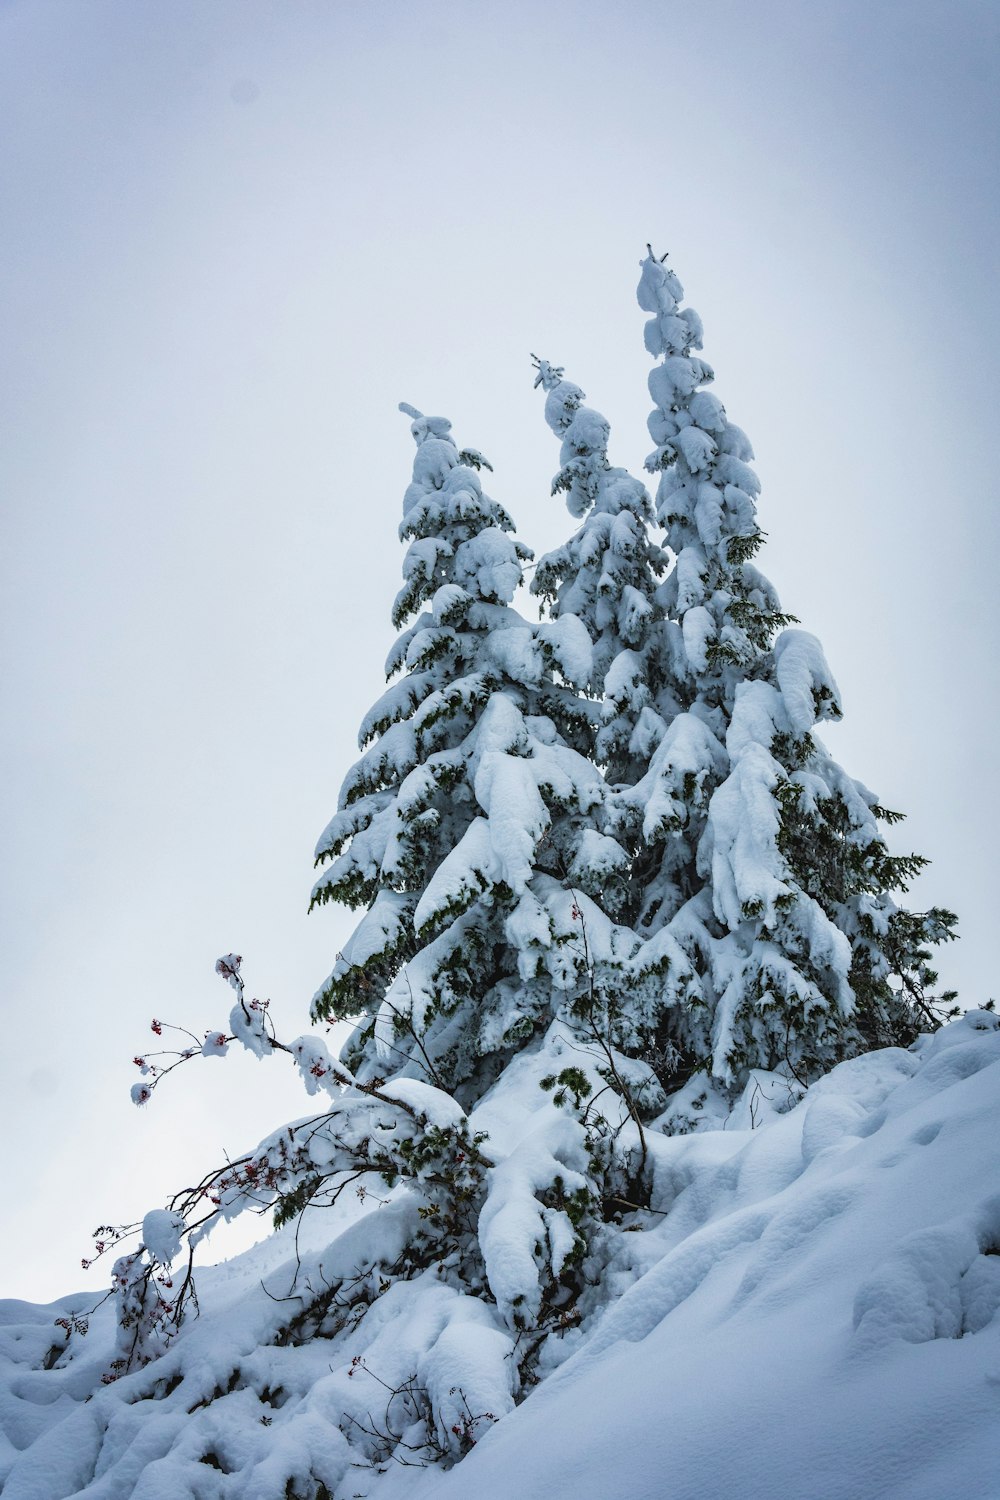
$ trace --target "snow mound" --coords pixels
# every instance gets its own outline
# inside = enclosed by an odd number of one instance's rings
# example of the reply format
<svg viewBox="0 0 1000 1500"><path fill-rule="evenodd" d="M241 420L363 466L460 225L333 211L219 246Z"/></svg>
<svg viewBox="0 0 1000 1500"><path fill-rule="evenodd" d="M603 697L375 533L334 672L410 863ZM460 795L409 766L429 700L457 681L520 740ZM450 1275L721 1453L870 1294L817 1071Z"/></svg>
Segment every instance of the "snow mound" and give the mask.
<svg viewBox="0 0 1000 1500"><path fill-rule="evenodd" d="M802 1102L754 1131L712 1131L656 1142L658 1184L671 1208L661 1226L642 1236L645 1271L513 1416L489 1432L456 1472L390 1482L381 1495L415 1500L494 1500L515 1493L529 1500L603 1500L627 1493L631 1500L682 1500L738 1494L749 1500L937 1500L953 1495L988 1500L999 1493L1000 1419L995 1393L1000 1367L1000 1146L995 1123L1000 1094L1000 1031L993 1015L973 1012L910 1051L875 1052L843 1064L809 1090Z"/></svg>

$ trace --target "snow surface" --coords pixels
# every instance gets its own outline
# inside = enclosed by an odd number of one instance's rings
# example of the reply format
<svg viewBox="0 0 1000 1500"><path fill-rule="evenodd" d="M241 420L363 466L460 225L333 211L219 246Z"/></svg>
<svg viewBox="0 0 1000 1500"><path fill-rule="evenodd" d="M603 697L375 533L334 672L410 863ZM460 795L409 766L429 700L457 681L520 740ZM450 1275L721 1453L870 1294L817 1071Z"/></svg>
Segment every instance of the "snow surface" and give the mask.
<svg viewBox="0 0 1000 1500"><path fill-rule="evenodd" d="M846 1063L811 1088L801 1104L755 1131L713 1132L663 1141L661 1170L689 1174L661 1228L645 1236L648 1268L578 1349L509 1419L488 1432L458 1470L414 1480L395 1473L378 1493L411 1500L492 1499L511 1494L542 1500L709 1500L726 1495L758 1500L994 1500L1000 1492L1000 1149L996 1128L1000 1091L1000 1033L996 1018L974 1012L909 1053L889 1049Z"/></svg>
<svg viewBox="0 0 1000 1500"><path fill-rule="evenodd" d="M160 1359L108 1386L100 1382L114 1349L110 1304L93 1315L89 1334L67 1336L53 1320L83 1315L97 1299L91 1291L45 1307L0 1302L0 1485L6 1500L180 1500L189 1496L268 1500L323 1474L335 1500L500 1500L510 1495L549 1500L704 1500L738 1495L747 1500L995 1500L1000 1490L1000 1021L975 1011L907 1051L892 1048L843 1063L804 1094L775 1074L754 1074L734 1111L692 1136L649 1135L657 1213L637 1217L611 1304L550 1345L537 1388L518 1392L511 1331L493 1306L441 1283L432 1269L387 1291L347 1334L282 1348L271 1343L296 1286L295 1237L288 1229L200 1277L201 1312ZM536 1086L560 1041L553 1032L545 1049L523 1054L470 1116L472 1127L487 1130L499 1186L483 1236L505 1302L533 1275L508 1257L526 1239L519 1225L507 1236L503 1223L540 1210L522 1184L549 1177L560 1129L572 1151L570 1122ZM414 1201L402 1192L380 1206L344 1197L332 1216L308 1211L298 1234L299 1274L319 1280L357 1269L377 1224L379 1253L387 1264L413 1232ZM455 1468L353 1467L352 1426L386 1409L384 1381L400 1386L412 1375L430 1395L448 1462L475 1444ZM393 1088L432 1117L439 1101L410 1080ZM172 1226L154 1212L144 1230L165 1255ZM557 1214L546 1230L555 1249L571 1241Z"/></svg>

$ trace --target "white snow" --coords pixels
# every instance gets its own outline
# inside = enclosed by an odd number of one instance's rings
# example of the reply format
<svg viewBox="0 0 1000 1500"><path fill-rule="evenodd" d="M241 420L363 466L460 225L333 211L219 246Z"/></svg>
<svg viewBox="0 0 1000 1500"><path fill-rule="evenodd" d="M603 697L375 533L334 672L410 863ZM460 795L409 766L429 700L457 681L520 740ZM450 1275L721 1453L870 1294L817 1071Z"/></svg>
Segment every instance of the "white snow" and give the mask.
<svg viewBox="0 0 1000 1500"><path fill-rule="evenodd" d="M229 1020L230 1031L249 1050L260 1059L272 1052L272 1043L265 1024L265 1010L255 1007L257 1002L245 1002L241 999L231 1010Z"/></svg>
<svg viewBox="0 0 1000 1500"><path fill-rule="evenodd" d="M489 839L500 877L518 896L526 889L532 877L534 852L539 839L549 824L549 814L539 794L537 776L531 761L491 750L482 757L475 778L476 797L487 815Z"/></svg>
<svg viewBox="0 0 1000 1500"><path fill-rule="evenodd" d="M810 633L795 629L784 629L774 642L775 673L793 731L797 734L807 733L817 721L842 718L839 691L828 666L820 642Z"/></svg>
<svg viewBox="0 0 1000 1500"><path fill-rule="evenodd" d="M509 602L521 580L521 568L515 544L506 533L495 527L483 529L468 541L460 544L455 553L454 568L457 581L473 586L478 596L504 603Z"/></svg>
<svg viewBox="0 0 1000 1500"><path fill-rule="evenodd" d="M716 791L711 801L706 829L699 851L699 870L711 874L714 905L718 917L731 929L738 928L749 908L759 909L767 928L776 924L775 901L789 893L790 887L781 877L783 862L777 847L779 825L775 801L772 795L780 770L762 745L748 744L726 781Z"/></svg>
<svg viewBox="0 0 1000 1500"><path fill-rule="evenodd" d="M510 1328L518 1327L520 1320L534 1321L541 1301L540 1267L548 1262L557 1276L575 1240L572 1226L564 1210L541 1205L538 1194L559 1179L570 1193L584 1187L586 1162L582 1129L568 1117L547 1112L541 1124L520 1140L506 1159L490 1171L488 1198L479 1218L479 1234L491 1289L501 1315Z"/></svg>
<svg viewBox="0 0 1000 1500"><path fill-rule="evenodd" d="M77 1293L48 1308L0 1303L0 1482L6 1500L189 1500L203 1496L265 1500L322 1478L336 1500L359 1494L382 1500L613 1500L693 1500L738 1494L748 1500L993 1500L1000 1443L996 1382L1000 1366L1000 1027L992 1013L974 1012L911 1049L870 1053L839 1066L804 1094L780 1075L755 1073L734 1110L694 1136L648 1135L655 1168L654 1208L627 1242L618 1299L552 1344L539 1387L518 1393L513 1335L483 1302L444 1284L433 1269L390 1288L350 1333L297 1345L273 1344L296 1284L293 1233L283 1230L233 1262L200 1273L201 1314L154 1363L104 1388L99 1378L114 1350L109 1306L93 1315L89 1334L66 1336L53 1320L82 1315L98 1298ZM542 1054L524 1053L469 1118L500 1156L482 1229L499 1308L510 1319L537 1294L539 1268L530 1243L556 1262L573 1241L564 1213L543 1209L535 1192L557 1172L571 1188L581 1149L578 1128L536 1087L545 1063L574 1060L571 1035L553 1027ZM385 1266L413 1236L414 1208L404 1192L380 1207L343 1198L335 1211L308 1212L299 1234L299 1276L321 1283L365 1268L374 1243ZM455 1469L363 1465L376 1449L355 1424L382 1423L388 1409L389 1426L420 1443L430 1420L438 1444L461 1464ZM438 1091L409 1079L391 1089L430 1120L455 1118ZM165 1262L176 1247L170 1213L154 1210L142 1226L147 1245Z"/></svg>
<svg viewBox="0 0 1000 1500"><path fill-rule="evenodd" d="M183 1216L156 1208L145 1215L142 1226L142 1241L148 1251L161 1265L169 1266L181 1250L181 1233L186 1226Z"/></svg>
<svg viewBox="0 0 1000 1500"><path fill-rule="evenodd" d="M457 1124L465 1119L465 1113L453 1098L442 1090L416 1079L395 1079L383 1085L380 1092L387 1097L398 1100L422 1117L432 1126L446 1128Z"/></svg>
<svg viewBox="0 0 1000 1500"><path fill-rule="evenodd" d="M549 650L564 678L569 682L584 687L591 677L593 663L593 647L586 628L576 615L566 614L554 620L545 622L535 627L535 632L540 643Z"/></svg>
<svg viewBox="0 0 1000 1500"><path fill-rule="evenodd" d="M434 923L441 913L465 909L472 899L493 883L497 875L497 865L491 841L491 824L486 818L477 817L471 823L455 847L444 858L427 885L414 914L414 925L417 932Z"/></svg>
<svg viewBox="0 0 1000 1500"><path fill-rule="evenodd" d="M965 1018L925 1043L918 1056L889 1050L843 1064L809 1091L804 1103L753 1131L728 1129L659 1142L662 1161L687 1162L686 1180L661 1227L644 1237L647 1270L568 1360L506 1421L491 1430L457 1471L386 1484L384 1500L498 1500L513 1493L528 1500L693 1500L736 1495L755 1500L991 1500L999 1492L1000 1424L995 1388L1000 1364L1000 1143L995 1126L1000 1089L1000 1033L992 1016L987 1033ZM822 1104L826 1145L802 1146ZM962 1062L945 1075L936 1070L953 1048Z"/></svg>

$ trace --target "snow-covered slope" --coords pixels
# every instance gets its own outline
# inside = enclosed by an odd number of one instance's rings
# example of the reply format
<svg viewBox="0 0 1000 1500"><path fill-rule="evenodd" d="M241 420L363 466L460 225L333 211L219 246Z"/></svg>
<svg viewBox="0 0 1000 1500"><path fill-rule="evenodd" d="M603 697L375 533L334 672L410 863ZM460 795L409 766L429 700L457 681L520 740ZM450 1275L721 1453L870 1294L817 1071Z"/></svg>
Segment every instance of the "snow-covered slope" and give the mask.
<svg viewBox="0 0 1000 1500"><path fill-rule="evenodd" d="M390 1489L413 1500L510 1495L581 1500L709 1500L725 1496L836 1500L996 1500L1000 1489L1000 1039L993 1015L970 1014L924 1043L918 1056L892 1049L845 1063L811 1089L801 1105L749 1139L722 1166L697 1173L657 1236L662 1255L607 1315L595 1335L508 1420L492 1430L457 1471Z"/></svg>
<svg viewBox="0 0 1000 1500"><path fill-rule="evenodd" d="M288 1307L270 1300L289 1288L288 1236L278 1236L202 1278L203 1313L162 1359L87 1398L110 1354L111 1322L100 1313L74 1359L39 1369L58 1342L52 1320L83 1308L83 1296L46 1308L0 1303L1 1478L5 1500L234 1498L249 1500L313 1493L308 1475L324 1473L336 1500L372 1495L381 1500L498 1500L509 1495L550 1500L765 1500L997 1500L1000 1483L1000 1021L974 1012L907 1052L888 1049L842 1064L782 1114L755 1084L724 1128L655 1141L659 1223L636 1234L631 1283L606 1313L565 1337L566 1357L517 1408L477 1424L473 1451L450 1472L390 1464L385 1472L354 1467L337 1423L384 1419L388 1397L376 1380L422 1358L421 1384L435 1380L434 1327L467 1354L469 1410L483 1414L499 1388L490 1375L498 1335L487 1321L449 1322L444 1303L458 1294L432 1281L396 1286L369 1312L359 1333L355 1374L332 1368L328 1341L267 1348ZM352 1226L331 1249L300 1244L306 1275L351 1259ZM390 1238L401 1207L377 1208ZM290 1453L299 1479L285 1490ZM511 1102L494 1101L495 1128Z"/></svg>

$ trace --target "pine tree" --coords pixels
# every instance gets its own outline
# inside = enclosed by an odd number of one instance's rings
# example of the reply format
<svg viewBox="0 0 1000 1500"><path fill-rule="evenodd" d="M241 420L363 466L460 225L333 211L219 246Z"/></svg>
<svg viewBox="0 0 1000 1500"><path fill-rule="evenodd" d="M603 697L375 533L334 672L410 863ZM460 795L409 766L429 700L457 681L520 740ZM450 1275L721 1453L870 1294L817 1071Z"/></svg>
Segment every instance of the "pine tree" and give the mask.
<svg viewBox="0 0 1000 1500"><path fill-rule="evenodd" d="M509 605L530 552L512 538L510 516L481 491L481 455L456 449L446 420L426 417L409 409L417 450L400 533L409 543L393 617L396 627L423 610L397 640L386 666L392 684L364 719L359 738L366 751L344 780L338 811L318 842L316 862L335 861L314 887L313 905L334 899L367 911L314 1002L315 1016L361 1015L343 1058L361 1080L390 1074L422 1078L453 1092L466 1104L477 1099L512 1055L589 987L592 964L635 942L588 901L590 953L579 943L582 891L602 845L594 819L604 797L601 776L585 754L593 737L592 708L577 688L593 674L590 636L574 614L531 625Z"/></svg>
<svg viewBox="0 0 1000 1500"><path fill-rule="evenodd" d="M840 697L818 642L783 612L773 587L752 562L764 538L756 519L757 482L749 442L707 387L714 373L694 352L702 347L698 314L679 306L684 291L673 272L649 252L639 286L647 349L659 360L648 380L655 407L648 424L657 446L646 466L660 476L655 506L675 560L659 596L685 647L669 657L677 672L671 690L683 708L671 720L643 775L615 793L608 827L633 854L631 921L645 941L637 966L646 978L659 971L661 1011L678 1084L686 1073L731 1092L742 1087L752 1068L780 1069L804 1084L843 1058L867 1047L908 1041L938 1020L927 992L937 979L928 966L928 945L952 936L955 917L939 908L919 915L899 910L889 892L904 889L925 860L889 854L878 821L896 821L861 784L847 777L812 731L818 722L841 718Z"/></svg>
<svg viewBox="0 0 1000 1500"><path fill-rule="evenodd" d="M589 688L599 703L592 753L606 776L602 837L594 840L590 870L578 876L582 889L599 894L603 907L632 929L638 914L636 894L644 890L653 855L618 817L617 799L607 794L638 782L671 723L683 709L686 659L680 626L668 617L662 580L669 558L650 534L656 523L646 486L608 460L609 424L602 414L584 405L584 392L548 362L536 359L536 384L545 390L545 418L561 442L560 468L552 483L552 494L565 493L568 511L583 522L568 542L539 559L531 587L554 620L570 609L584 622L594 642L594 668ZM617 973L607 974L595 995L591 1015L601 1017L597 1030L634 1065L631 1088L619 1075L610 1086L627 1095L637 1117L665 1097L656 1084L656 1074L669 1079L675 1059L666 1021L672 1002L665 996L659 959L653 966L636 964L639 936L632 951L620 943ZM634 1063L641 1062L653 1073L641 1081L635 1076ZM626 830L625 846L614 836L620 825Z"/></svg>

